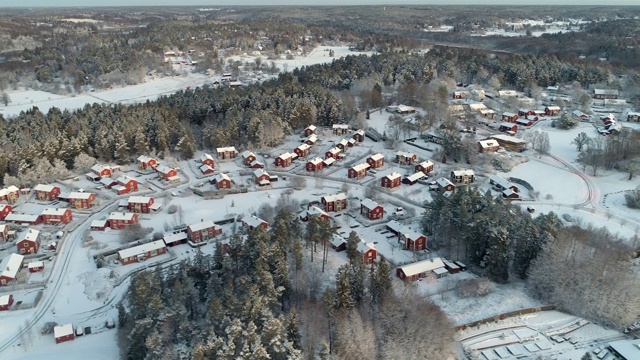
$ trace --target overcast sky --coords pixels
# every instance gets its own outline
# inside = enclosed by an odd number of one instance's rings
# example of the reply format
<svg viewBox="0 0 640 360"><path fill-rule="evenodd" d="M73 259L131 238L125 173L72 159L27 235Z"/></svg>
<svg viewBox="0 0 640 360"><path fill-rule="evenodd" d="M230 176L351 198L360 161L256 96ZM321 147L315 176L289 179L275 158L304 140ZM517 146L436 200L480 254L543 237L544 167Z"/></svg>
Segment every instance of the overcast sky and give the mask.
<svg viewBox="0 0 640 360"><path fill-rule="evenodd" d="M205 6L228 5L391 5L412 4L427 5L438 4L457 5L472 4L487 5L491 4L514 5L640 5L640 1L636 0L524 0L520 1L506 0L324 0L320 1L312 0L208 0L0 0L0 7L65 7L88 6L187 6L200 5Z"/></svg>

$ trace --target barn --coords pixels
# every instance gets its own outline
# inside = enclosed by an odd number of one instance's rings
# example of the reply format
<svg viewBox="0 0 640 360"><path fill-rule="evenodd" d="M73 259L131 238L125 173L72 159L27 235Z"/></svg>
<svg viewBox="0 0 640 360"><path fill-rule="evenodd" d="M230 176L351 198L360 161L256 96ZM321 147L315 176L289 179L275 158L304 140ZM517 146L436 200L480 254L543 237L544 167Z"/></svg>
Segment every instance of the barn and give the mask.
<svg viewBox="0 0 640 360"><path fill-rule="evenodd" d="M143 244L130 248L118 251L118 259L123 265L130 264L130 263L143 261L149 258L161 255L167 252L166 246L163 240L155 241Z"/></svg>
<svg viewBox="0 0 640 360"><path fill-rule="evenodd" d="M368 198L361 201L360 214L364 216L370 220L375 220L383 218L384 211L383 207L376 202Z"/></svg>
<svg viewBox="0 0 640 360"><path fill-rule="evenodd" d="M414 169L416 173L417 172L424 172L422 173L427 174L432 171L433 171L434 167L434 163L433 162L429 160L425 160L416 165Z"/></svg>
<svg viewBox="0 0 640 360"><path fill-rule="evenodd" d="M257 169L253 171L254 175L254 180L257 185L262 186L270 185L270 176L267 172L262 169Z"/></svg>
<svg viewBox="0 0 640 360"><path fill-rule="evenodd" d="M71 341L75 339L75 335L74 331L73 326L72 324L64 324L66 325L61 325L55 326L53 330L54 332L54 336L56 344L63 343L61 342Z"/></svg>
<svg viewBox="0 0 640 360"><path fill-rule="evenodd" d="M381 168L384 164L384 157L385 156L380 153L376 153L376 154L369 156L366 160L367 164L373 169Z"/></svg>
<svg viewBox="0 0 640 360"><path fill-rule="evenodd" d="M401 183L401 177L400 173L396 172L387 175L381 178L381 186L385 188L394 188L400 185Z"/></svg>
<svg viewBox="0 0 640 360"><path fill-rule="evenodd" d="M405 280L414 281L421 278L430 277L437 278L442 271L435 271L439 269L446 271L443 261L439 258L432 258L400 266L396 270L396 274L400 279Z"/></svg>
<svg viewBox="0 0 640 360"><path fill-rule="evenodd" d="M176 170L165 165L161 165L156 168L156 170L162 180L171 180L171 178L179 176Z"/></svg>
<svg viewBox="0 0 640 360"><path fill-rule="evenodd" d="M67 208L64 209L60 208L47 208L42 211L41 217L44 224L51 225L62 224L66 224L70 223L73 219L71 210Z"/></svg>
<svg viewBox="0 0 640 360"><path fill-rule="evenodd" d="M57 199L61 192L60 187L53 185L38 184L34 188L34 194L36 199L42 201L53 201Z"/></svg>
<svg viewBox="0 0 640 360"><path fill-rule="evenodd" d="M17 251L21 254L33 254L37 253L39 249L41 244L41 240L39 234L39 230L32 229L28 229L23 238L16 243Z"/></svg>

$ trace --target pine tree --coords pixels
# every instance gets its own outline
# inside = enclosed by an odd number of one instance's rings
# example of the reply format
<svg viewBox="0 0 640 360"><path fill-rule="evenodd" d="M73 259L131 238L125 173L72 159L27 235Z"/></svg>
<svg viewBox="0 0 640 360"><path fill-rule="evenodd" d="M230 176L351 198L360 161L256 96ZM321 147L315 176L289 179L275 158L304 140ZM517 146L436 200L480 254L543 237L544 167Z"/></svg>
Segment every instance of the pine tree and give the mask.
<svg viewBox="0 0 640 360"><path fill-rule="evenodd" d="M292 343L294 347L299 349L301 346L301 335L299 331L299 320L297 311L294 308L289 315L286 328L287 334L287 339Z"/></svg>
<svg viewBox="0 0 640 360"><path fill-rule="evenodd" d="M355 264L358 260L362 260L358 251L358 246L361 240L355 231L351 231L347 240L346 245L346 253L350 263Z"/></svg>
<svg viewBox="0 0 640 360"><path fill-rule="evenodd" d="M354 306L351 290L352 279L352 275L347 266L341 266L338 271L336 277L336 281L335 300L334 307L337 309L348 309Z"/></svg>

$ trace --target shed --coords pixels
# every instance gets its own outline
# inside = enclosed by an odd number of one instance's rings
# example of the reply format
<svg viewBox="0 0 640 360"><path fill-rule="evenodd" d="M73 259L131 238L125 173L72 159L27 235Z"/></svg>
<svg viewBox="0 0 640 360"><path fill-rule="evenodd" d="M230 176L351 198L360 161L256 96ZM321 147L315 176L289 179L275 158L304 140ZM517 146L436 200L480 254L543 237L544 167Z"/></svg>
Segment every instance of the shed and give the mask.
<svg viewBox="0 0 640 360"><path fill-rule="evenodd" d="M0 296L0 311L4 311L9 310L14 301L13 295L9 294L10 295L4 295Z"/></svg>
<svg viewBox="0 0 640 360"><path fill-rule="evenodd" d="M73 326L72 324L67 324L63 325L59 325L54 327L54 337L57 344L68 341L74 340L75 336Z"/></svg>

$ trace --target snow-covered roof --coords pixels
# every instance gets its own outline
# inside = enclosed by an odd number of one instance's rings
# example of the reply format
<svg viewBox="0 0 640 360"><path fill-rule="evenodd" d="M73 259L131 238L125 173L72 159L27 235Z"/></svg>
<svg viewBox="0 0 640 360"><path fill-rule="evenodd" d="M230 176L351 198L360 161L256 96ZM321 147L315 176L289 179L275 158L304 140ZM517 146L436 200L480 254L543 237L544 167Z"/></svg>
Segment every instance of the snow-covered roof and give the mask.
<svg viewBox="0 0 640 360"><path fill-rule="evenodd" d="M304 141L309 141L315 143L317 140L318 139L316 134L312 134Z"/></svg>
<svg viewBox="0 0 640 360"><path fill-rule="evenodd" d="M443 177L442 177L438 179L437 178L436 183L441 187L445 187L451 185L453 185L453 183L447 179Z"/></svg>
<svg viewBox="0 0 640 360"><path fill-rule="evenodd" d="M248 150L245 150L241 155L242 157L246 159L247 158L251 156L256 157L254 153Z"/></svg>
<svg viewBox="0 0 640 360"><path fill-rule="evenodd" d="M475 174L473 170L469 169L465 169L461 170L454 170L453 169L452 174L457 177L468 176L475 176Z"/></svg>
<svg viewBox="0 0 640 360"><path fill-rule="evenodd" d="M361 242L358 243L357 247L357 251L361 253L365 253L370 250L376 250L374 244L372 243L365 243L361 241Z"/></svg>
<svg viewBox="0 0 640 360"><path fill-rule="evenodd" d="M69 195L69 199L88 199L95 194L88 192L71 192Z"/></svg>
<svg viewBox="0 0 640 360"><path fill-rule="evenodd" d="M341 193L330 195L326 195L322 197L325 201L326 202L332 202L340 200L346 200L346 194L341 192Z"/></svg>
<svg viewBox="0 0 640 360"><path fill-rule="evenodd" d="M45 184L39 184L34 187L34 191L41 191L46 192L50 192L57 186Z"/></svg>
<svg viewBox="0 0 640 360"><path fill-rule="evenodd" d="M468 105L470 109L470 110L475 111L480 111L488 108L486 106L484 103L472 103Z"/></svg>
<svg viewBox="0 0 640 360"><path fill-rule="evenodd" d="M91 170L99 173L106 169L107 170L111 170L111 167L107 165L100 164L96 164L92 166Z"/></svg>
<svg viewBox="0 0 640 360"><path fill-rule="evenodd" d="M231 147L221 147L217 148L217 152L219 153L224 152L236 152L236 150L234 146L229 146Z"/></svg>
<svg viewBox="0 0 640 360"><path fill-rule="evenodd" d="M632 116L640 116L640 112L629 111L626 113L627 117Z"/></svg>
<svg viewBox="0 0 640 360"><path fill-rule="evenodd" d="M410 106L402 105L398 105L397 110L399 112L406 112L415 111L415 108L414 108Z"/></svg>
<svg viewBox="0 0 640 360"><path fill-rule="evenodd" d="M316 126L314 125L311 125L307 126L305 130L309 130L314 131L316 130Z"/></svg>
<svg viewBox="0 0 640 360"><path fill-rule="evenodd" d="M39 268L44 266L44 262L42 261L34 261L29 263L28 264L28 269Z"/></svg>
<svg viewBox="0 0 640 360"><path fill-rule="evenodd" d="M407 177L408 180L412 182L414 182L425 177L426 176L423 171L419 171Z"/></svg>
<svg viewBox="0 0 640 360"><path fill-rule="evenodd" d="M547 106L546 109L551 110L561 110L560 106Z"/></svg>
<svg viewBox="0 0 640 360"><path fill-rule="evenodd" d="M163 240L155 241L143 244L130 248L118 251L118 254L121 259L129 258L135 256L144 254L148 252L165 248L165 244Z"/></svg>
<svg viewBox="0 0 640 360"><path fill-rule="evenodd" d="M370 156L370 157L372 160L377 161L383 159L384 159L384 155L381 154L381 153L377 153L375 154Z"/></svg>
<svg viewBox="0 0 640 360"><path fill-rule="evenodd" d="M92 172L88 173L86 173L85 176L95 181L95 179L101 178L100 177L100 175L98 175Z"/></svg>
<svg viewBox="0 0 640 360"><path fill-rule="evenodd" d="M165 165L161 165L156 168L156 171L162 174L167 174L174 169L170 167Z"/></svg>
<svg viewBox="0 0 640 360"><path fill-rule="evenodd" d="M401 174L397 172L393 172L393 173L386 175L385 177L389 179L389 180L393 180L398 178L401 177Z"/></svg>
<svg viewBox="0 0 640 360"><path fill-rule="evenodd" d="M482 115L491 114L495 114L495 111L492 109L480 109L479 111Z"/></svg>
<svg viewBox="0 0 640 360"><path fill-rule="evenodd" d="M263 168L264 164L262 162L255 160L250 163L251 168L252 167L253 167L257 165L262 166Z"/></svg>
<svg viewBox="0 0 640 360"><path fill-rule="evenodd" d="M316 206L312 206L307 210L307 214L310 216L323 215L329 216L327 213L318 207Z"/></svg>
<svg viewBox="0 0 640 360"><path fill-rule="evenodd" d="M396 154L396 156L408 158L411 158L415 156L415 154L413 153L408 152L404 151L398 151Z"/></svg>
<svg viewBox="0 0 640 360"><path fill-rule="evenodd" d="M230 177L226 174L222 173L217 173L219 174L216 174L214 178L215 178L216 182L220 182L221 181L226 180L230 181Z"/></svg>
<svg viewBox="0 0 640 360"><path fill-rule="evenodd" d="M122 212L111 212L109 216L109 220L117 220L130 221L134 218L135 214L136 213Z"/></svg>
<svg viewBox="0 0 640 360"><path fill-rule="evenodd" d="M279 158L283 160L287 160L288 159L293 158L294 154L287 152L284 153L279 155L277 158Z"/></svg>
<svg viewBox="0 0 640 360"><path fill-rule="evenodd" d="M180 231L180 232L169 234L165 234L163 237L164 242L167 244L175 242L182 241L186 240L188 236L186 232Z"/></svg>
<svg viewBox="0 0 640 360"><path fill-rule="evenodd" d="M8 306L10 302L11 298L11 295L3 295L1 296L0 297L0 306Z"/></svg>
<svg viewBox="0 0 640 360"><path fill-rule="evenodd" d="M304 143L300 145L296 148L302 151L306 151L306 150L310 149L310 145L309 145L305 143Z"/></svg>
<svg viewBox="0 0 640 360"><path fill-rule="evenodd" d="M144 196L130 196L128 200L128 203L138 203L147 204L155 198Z"/></svg>
<svg viewBox="0 0 640 360"><path fill-rule="evenodd" d="M211 166L207 165L201 165L199 168L201 171L202 172L204 173L210 170L212 171L214 170Z"/></svg>
<svg viewBox="0 0 640 360"><path fill-rule="evenodd" d="M99 182L105 186L109 186L113 184L115 181L112 179L108 177L104 177L100 179Z"/></svg>
<svg viewBox="0 0 640 360"><path fill-rule="evenodd" d="M494 183L500 186L505 189L510 187L511 185L511 183L507 180L500 176L496 175L492 175L491 177L490 175L490 182Z"/></svg>
<svg viewBox="0 0 640 360"><path fill-rule="evenodd" d="M149 209L153 211L155 211L159 210L162 206L163 205L159 202L154 202L150 207L149 205Z"/></svg>
<svg viewBox="0 0 640 360"><path fill-rule="evenodd" d="M394 220L387 222L386 226L391 229L395 232L400 232L401 230L404 226L403 224L395 220Z"/></svg>
<svg viewBox="0 0 640 360"><path fill-rule="evenodd" d="M200 161L203 162L207 160L213 160L213 156L209 154L206 153L201 156Z"/></svg>
<svg viewBox="0 0 640 360"><path fill-rule="evenodd" d="M69 324L55 326L54 329L54 338L59 338L74 334L74 331L73 326L70 322Z"/></svg>
<svg viewBox="0 0 640 360"><path fill-rule="evenodd" d="M253 172L255 177L257 178L261 176L265 175L269 177L269 174L263 169L257 169Z"/></svg>
<svg viewBox="0 0 640 360"><path fill-rule="evenodd" d="M22 214L10 213L5 217L5 221L9 222L28 223L35 223L38 219L40 215L28 214Z"/></svg>
<svg viewBox="0 0 640 360"><path fill-rule="evenodd" d="M346 139L342 139L338 144L343 146L347 146L348 144L348 140Z"/></svg>
<svg viewBox="0 0 640 360"><path fill-rule="evenodd" d="M517 114L510 112L505 112L501 115L503 116L512 117L517 116Z"/></svg>
<svg viewBox="0 0 640 360"><path fill-rule="evenodd" d="M352 167L353 170L357 172L363 171L369 168L370 166L370 165L366 163L363 163L356 165Z"/></svg>
<svg viewBox="0 0 640 360"><path fill-rule="evenodd" d="M91 228L95 227L97 228L106 227L107 223L107 220L93 220L90 225Z"/></svg>
<svg viewBox="0 0 640 360"><path fill-rule="evenodd" d="M365 198L365 199L361 201L361 205L370 210L375 208L379 206L379 204L371 199L367 198Z"/></svg>
<svg viewBox="0 0 640 360"><path fill-rule="evenodd" d="M488 139L484 140L480 140L479 143L482 148L487 148L492 147L499 146L499 145L496 140L492 139Z"/></svg>
<svg viewBox="0 0 640 360"><path fill-rule="evenodd" d="M502 90L498 91L499 96L517 96L517 92L514 90Z"/></svg>
<svg viewBox="0 0 640 360"><path fill-rule="evenodd" d="M137 159L137 161L145 163L147 163L151 160L155 160L154 158L144 155L140 155Z"/></svg>
<svg viewBox="0 0 640 360"><path fill-rule="evenodd" d="M432 258L434 259L429 259L409 264L403 265L399 267L407 277L423 273L444 267L443 261L439 258Z"/></svg>
<svg viewBox="0 0 640 360"><path fill-rule="evenodd" d="M66 212L69 209L63 208L46 208L42 211L42 215L57 216L63 216Z"/></svg>
<svg viewBox="0 0 640 360"><path fill-rule="evenodd" d="M188 228L189 230L194 232L216 227L216 224L211 220L206 220L208 221L204 221L197 223L189 225Z"/></svg>
<svg viewBox="0 0 640 360"><path fill-rule="evenodd" d="M511 189L508 188L504 190L503 189L502 193L505 197L509 197L515 194L519 197L519 194L515 192Z"/></svg>
<svg viewBox="0 0 640 360"><path fill-rule="evenodd" d="M116 181L121 184L126 184L132 180L137 182L137 180L129 176L125 175L122 175L118 177Z"/></svg>
<svg viewBox="0 0 640 360"><path fill-rule="evenodd" d="M619 93L618 90L612 89L594 89L594 94L597 95L616 95L616 97Z"/></svg>
<svg viewBox="0 0 640 360"><path fill-rule="evenodd" d="M361 129L357 131L356 132L355 134L363 136L365 135L365 131Z"/></svg>
<svg viewBox="0 0 640 360"><path fill-rule="evenodd" d="M334 155L335 155L341 152L342 150L340 148L336 147L333 148L328 151L328 152Z"/></svg>
<svg viewBox="0 0 640 360"><path fill-rule="evenodd" d="M5 257L0 264L1 276L9 278L14 279L21 267L24 257L23 255L15 254L11 254Z"/></svg>
<svg viewBox="0 0 640 360"><path fill-rule="evenodd" d="M2 233L6 230L8 229L7 225L5 224L0 224L0 233Z"/></svg>
<svg viewBox="0 0 640 360"><path fill-rule="evenodd" d="M0 190L0 196L5 196L10 193L19 192L19 190L17 187L13 186L9 186L9 187L1 189Z"/></svg>
<svg viewBox="0 0 640 360"><path fill-rule="evenodd" d="M332 165L336 160L333 158L328 158L324 160L323 159L324 164L328 166Z"/></svg>
<svg viewBox="0 0 640 360"><path fill-rule="evenodd" d="M426 237L426 236L411 229L407 227L403 227L400 231L401 232L403 237L407 239L414 241L421 237Z"/></svg>
<svg viewBox="0 0 640 360"><path fill-rule="evenodd" d="M315 158L308 161L308 162L314 165L317 165L323 162L323 159L322 159L318 157Z"/></svg>
<svg viewBox="0 0 640 360"><path fill-rule="evenodd" d="M240 221L248 226L256 228L257 227L261 226L261 224L266 223L265 221L253 215L249 215L251 216L246 216Z"/></svg>
<svg viewBox="0 0 640 360"><path fill-rule="evenodd" d="M346 243L346 241L342 236L335 234L332 237L331 241L330 239L331 244L335 247L338 247L345 243Z"/></svg>
<svg viewBox="0 0 640 360"><path fill-rule="evenodd" d="M346 141L350 144L355 144L357 141L353 138L349 139Z"/></svg>
<svg viewBox="0 0 640 360"><path fill-rule="evenodd" d="M335 129L348 129L349 127L349 125L345 124L333 124L332 128Z"/></svg>
<svg viewBox="0 0 640 360"><path fill-rule="evenodd" d="M624 359L630 360L631 359L640 359L640 339L631 340L627 339L623 339L625 340L620 340L608 343L610 347L618 354Z"/></svg>
<svg viewBox="0 0 640 360"><path fill-rule="evenodd" d="M507 142L515 143L520 144L526 144L526 141L512 136L500 134L496 135L493 135L491 136L493 139L500 140Z"/></svg>

